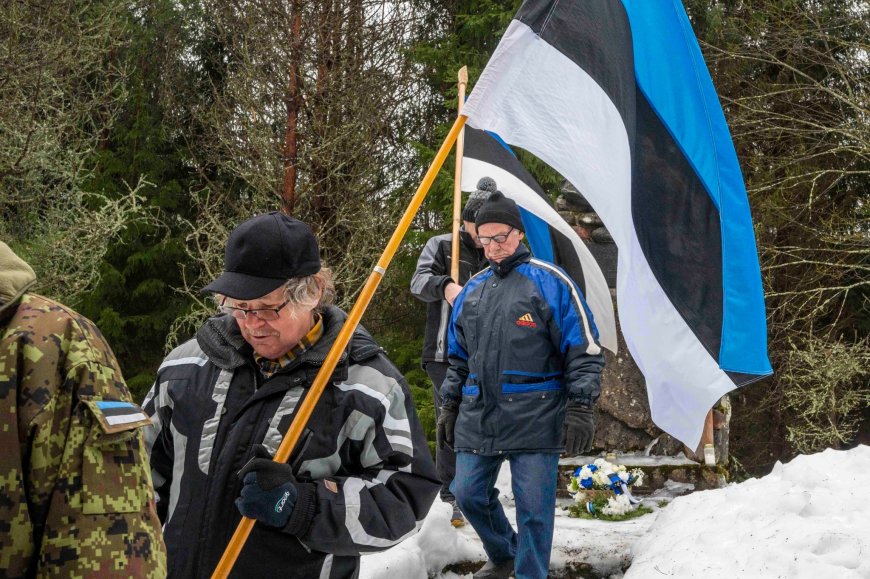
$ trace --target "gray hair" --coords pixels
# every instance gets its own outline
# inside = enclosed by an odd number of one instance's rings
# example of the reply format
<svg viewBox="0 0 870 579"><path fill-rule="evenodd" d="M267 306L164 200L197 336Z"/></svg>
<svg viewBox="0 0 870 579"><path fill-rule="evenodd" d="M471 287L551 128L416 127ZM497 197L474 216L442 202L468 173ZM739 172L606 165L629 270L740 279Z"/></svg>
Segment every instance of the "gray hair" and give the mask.
<svg viewBox="0 0 870 579"><path fill-rule="evenodd" d="M332 270L324 265L320 271L312 275L298 278L292 278L284 284L284 297L291 303L287 304L292 308L293 312L311 310L318 312L325 306L334 303L335 297L335 291Z"/></svg>
<svg viewBox="0 0 870 579"><path fill-rule="evenodd" d="M295 317L297 312L314 310L318 314L324 306L333 304L336 296L332 270L324 265L321 270L312 275L287 280L283 287L284 298L289 301L288 306L291 311L291 316ZM215 293L211 297L217 305L221 306L227 297L223 294Z"/></svg>

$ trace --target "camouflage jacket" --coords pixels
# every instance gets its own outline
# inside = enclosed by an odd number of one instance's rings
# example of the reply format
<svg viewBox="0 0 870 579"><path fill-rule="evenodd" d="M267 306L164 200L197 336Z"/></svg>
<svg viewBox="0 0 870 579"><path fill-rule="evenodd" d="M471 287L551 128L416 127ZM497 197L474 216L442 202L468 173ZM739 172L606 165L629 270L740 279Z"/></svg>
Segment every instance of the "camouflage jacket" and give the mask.
<svg viewBox="0 0 870 579"><path fill-rule="evenodd" d="M152 485L140 428L143 416L132 401L112 351L93 323L58 303L34 294L9 291L8 268L0 271L0 449L0 577L163 577L166 573L165 550L154 505Z"/></svg>

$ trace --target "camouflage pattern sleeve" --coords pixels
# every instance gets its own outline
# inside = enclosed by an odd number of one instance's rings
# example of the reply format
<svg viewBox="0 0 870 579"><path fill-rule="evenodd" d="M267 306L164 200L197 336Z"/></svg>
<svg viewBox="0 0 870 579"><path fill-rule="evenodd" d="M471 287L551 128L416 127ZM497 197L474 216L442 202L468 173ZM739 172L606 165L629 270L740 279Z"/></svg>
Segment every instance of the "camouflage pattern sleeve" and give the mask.
<svg viewBox="0 0 870 579"><path fill-rule="evenodd" d="M166 577L166 554L154 506L153 493L141 429L148 419L133 402L113 354L98 329L89 320L53 301L27 293L12 317L0 330L0 445L4 450L0 458L0 568L10 576L67 577Z"/></svg>

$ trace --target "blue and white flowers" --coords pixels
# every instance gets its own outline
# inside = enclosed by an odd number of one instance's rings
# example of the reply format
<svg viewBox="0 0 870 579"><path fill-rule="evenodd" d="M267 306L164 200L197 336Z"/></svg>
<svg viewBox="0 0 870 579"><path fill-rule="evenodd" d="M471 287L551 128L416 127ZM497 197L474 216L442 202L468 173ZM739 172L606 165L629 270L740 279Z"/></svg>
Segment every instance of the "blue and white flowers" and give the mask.
<svg viewBox="0 0 870 579"><path fill-rule="evenodd" d="M603 459L597 459L592 463L579 467L571 478L568 488L569 493L573 496L576 502L585 507L585 511L594 516L601 514L613 516L626 514L636 509L640 501L632 496L630 488L642 485L644 473L640 468L629 470L623 465L615 465Z"/></svg>

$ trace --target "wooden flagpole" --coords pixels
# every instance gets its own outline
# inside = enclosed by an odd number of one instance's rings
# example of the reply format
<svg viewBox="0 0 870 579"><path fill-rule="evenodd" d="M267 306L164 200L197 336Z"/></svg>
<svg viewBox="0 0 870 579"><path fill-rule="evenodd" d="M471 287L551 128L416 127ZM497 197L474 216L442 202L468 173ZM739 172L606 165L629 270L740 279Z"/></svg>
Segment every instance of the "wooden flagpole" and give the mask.
<svg viewBox="0 0 870 579"><path fill-rule="evenodd" d="M292 452L352 335L359 323L394 255L456 139L465 123L466 117L459 115L440 148L377 263L357 299L309 390L274 457L274 461L283 463L288 460ZM212 579L227 578L255 523L254 519L243 517L229 543L212 575Z"/></svg>
<svg viewBox="0 0 870 579"><path fill-rule="evenodd" d="M464 130L461 130L457 138L455 152L455 167L453 209L452 238L451 265L451 277L455 283L459 284L459 233L461 222L461 190L462 164L464 149ZM458 114L461 115L465 98L465 92L468 78L467 73L467 66L463 66L458 72L458 97L457 104Z"/></svg>

